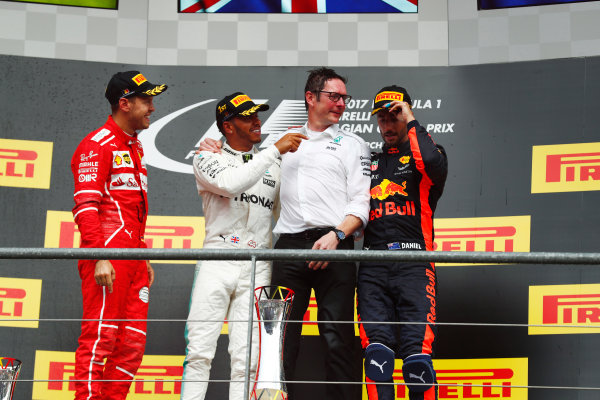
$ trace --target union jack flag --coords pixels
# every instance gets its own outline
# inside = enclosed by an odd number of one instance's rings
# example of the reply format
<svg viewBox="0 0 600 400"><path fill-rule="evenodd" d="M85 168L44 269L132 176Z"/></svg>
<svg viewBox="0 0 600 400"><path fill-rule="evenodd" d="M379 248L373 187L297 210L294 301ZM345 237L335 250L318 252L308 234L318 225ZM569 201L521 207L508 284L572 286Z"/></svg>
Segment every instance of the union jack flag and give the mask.
<svg viewBox="0 0 600 400"><path fill-rule="evenodd" d="M179 0L179 13L194 13L198 12L223 13L396 13L400 12L407 13L416 13L418 9L418 0Z"/></svg>
<svg viewBox="0 0 600 400"><path fill-rule="evenodd" d="M494 9L527 6L547 5L552 4L572 3L581 2L592 1L590 0L478 0L478 9Z"/></svg>
<svg viewBox="0 0 600 400"><path fill-rule="evenodd" d="M240 240L238 236L232 236L231 238L231 242L237 244Z"/></svg>

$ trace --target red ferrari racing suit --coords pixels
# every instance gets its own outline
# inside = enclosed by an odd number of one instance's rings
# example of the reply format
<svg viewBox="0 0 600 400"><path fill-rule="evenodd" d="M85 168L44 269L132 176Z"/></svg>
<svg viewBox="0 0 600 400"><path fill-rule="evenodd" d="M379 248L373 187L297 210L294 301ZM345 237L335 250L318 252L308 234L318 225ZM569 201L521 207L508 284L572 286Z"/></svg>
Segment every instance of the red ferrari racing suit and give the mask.
<svg viewBox="0 0 600 400"><path fill-rule="evenodd" d="M83 306L83 319L94 319L103 321L83 321L76 356L75 379L85 381L76 383L76 399L125 399L131 382L142 360L146 339L146 321L137 321L147 319L149 292L149 282L146 260L110 260L116 272L111 294L105 286L98 286L94 277L96 260L80 260L78 266L82 284ZM136 136L127 135L109 115L107 122L100 128L90 133L81 141L72 158L71 165L75 186L73 215L81 235L81 247L94 248L135 248L146 247L143 240L147 214L147 174L142 147ZM122 382L98 382L98 380L119 380ZM115 319L120 319L128 321L110 321Z"/></svg>

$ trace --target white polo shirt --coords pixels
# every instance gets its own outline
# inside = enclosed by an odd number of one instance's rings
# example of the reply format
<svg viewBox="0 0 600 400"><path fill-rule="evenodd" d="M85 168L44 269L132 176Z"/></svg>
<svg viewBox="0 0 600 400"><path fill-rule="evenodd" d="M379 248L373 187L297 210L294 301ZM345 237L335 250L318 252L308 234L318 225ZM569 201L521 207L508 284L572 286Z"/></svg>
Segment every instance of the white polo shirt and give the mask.
<svg viewBox="0 0 600 400"><path fill-rule="evenodd" d="M310 131L306 123L302 128L289 130L285 133L299 131L309 137L309 140L304 140L297 151L285 153L282 157L280 198L281 208L280 216L273 232L278 234L285 233L296 233L313 228L339 225L346 215L353 215L359 218L365 227L368 219L370 191L370 150L364 140L356 135L342 130L336 123L322 132Z"/></svg>

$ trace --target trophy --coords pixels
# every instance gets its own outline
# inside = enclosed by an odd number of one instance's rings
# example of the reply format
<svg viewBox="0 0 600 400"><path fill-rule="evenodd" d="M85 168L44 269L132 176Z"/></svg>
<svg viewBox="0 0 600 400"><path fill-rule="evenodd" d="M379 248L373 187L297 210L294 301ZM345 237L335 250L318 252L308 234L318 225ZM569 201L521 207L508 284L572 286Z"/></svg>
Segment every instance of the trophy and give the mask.
<svg viewBox="0 0 600 400"><path fill-rule="evenodd" d="M251 400L288 400L283 367L283 350L285 329L291 308L294 291L285 287L275 286L263 286L255 289L255 303L259 324L259 337L260 347L256 380L251 395Z"/></svg>
<svg viewBox="0 0 600 400"><path fill-rule="evenodd" d="M14 358L0 357L0 400L11 400L12 398L16 382L20 371L21 365L21 361Z"/></svg>

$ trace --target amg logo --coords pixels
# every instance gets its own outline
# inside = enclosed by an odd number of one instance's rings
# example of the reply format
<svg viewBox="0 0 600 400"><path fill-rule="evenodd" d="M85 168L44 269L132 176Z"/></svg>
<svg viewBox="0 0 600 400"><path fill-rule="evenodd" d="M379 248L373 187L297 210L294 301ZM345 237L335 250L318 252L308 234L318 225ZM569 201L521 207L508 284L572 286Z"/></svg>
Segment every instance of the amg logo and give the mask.
<svg viewBox="0 0 600 400"><path fill-rule="evenodd" d="M276 181L271 179L263 178L263 183L270 187L274 188L275 186Z"/></svg>

